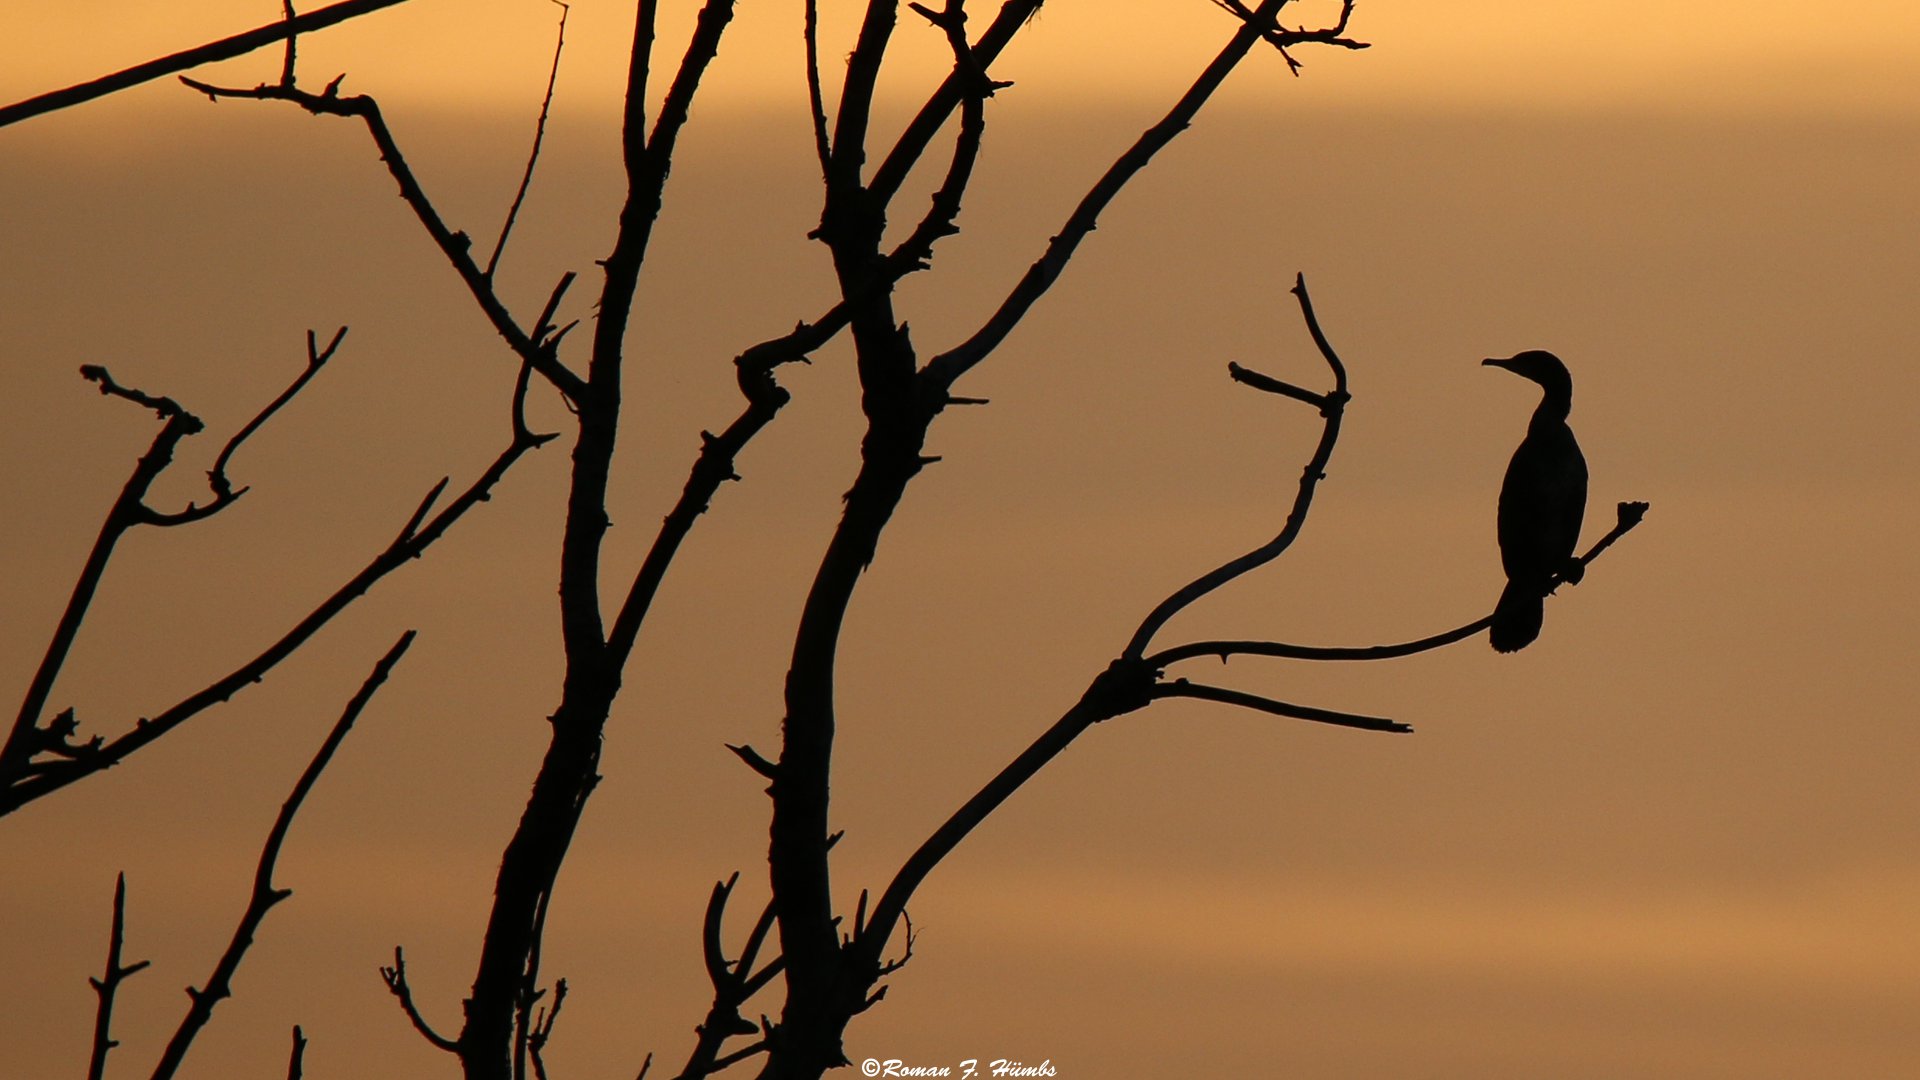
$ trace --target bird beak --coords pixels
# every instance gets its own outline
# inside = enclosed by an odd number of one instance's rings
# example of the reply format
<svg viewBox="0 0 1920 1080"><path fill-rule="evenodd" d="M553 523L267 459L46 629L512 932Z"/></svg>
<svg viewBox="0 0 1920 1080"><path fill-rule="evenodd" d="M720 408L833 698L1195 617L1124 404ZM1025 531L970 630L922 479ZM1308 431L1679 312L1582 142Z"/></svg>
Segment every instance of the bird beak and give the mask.
<svg viewBox="0 0 1920 1080"><path fill-rule="evenodd" d="M1505 369L1512 370L1513 358L1488 358L1481 361L1482 366L1491 366Z"/></svg>

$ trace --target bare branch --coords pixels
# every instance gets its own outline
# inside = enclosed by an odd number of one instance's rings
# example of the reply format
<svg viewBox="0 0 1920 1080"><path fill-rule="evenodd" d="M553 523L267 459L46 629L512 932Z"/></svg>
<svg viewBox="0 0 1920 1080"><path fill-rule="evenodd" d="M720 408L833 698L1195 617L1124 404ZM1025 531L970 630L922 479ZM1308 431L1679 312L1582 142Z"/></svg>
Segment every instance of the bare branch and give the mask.
<svg viewBox="0 0 1920 1080"><path fill-rule="evenodd" d="M1217 657L1224 661L1233 655L1254 655L1310 661L1363 661L1399 658L1433 650L1474 636L1490 625L1493 616L1489 614L1464 625L1426 637L1396 644L1350 647L1328 646L1305 646L1263 641L1199 641L1162 650L1146 658L1144 662L1156 668L1199 657ZM1577 560L1583 570L1610 546L1641 522L1650 504L1643 502L1623 502L1618 504L1616 525ZM1555 574L1551 580L1554 588L1566 581L1565 574Z"/></svg>
<svg viewBox="0 0 1920 1080"><path fill-rule="evenodd" d="M287 1074L288 1080L301 1080L303 1073L304 1052L308 1043L300 1026L296 1024L292 1029L292 1040L288 1070Z"/></svg>
<svg viewBox="0 0 1920 1080"><path fill-rule="evenodd" d="M488 499L492 490L523 454L541 445L548 436L517 436L474 482L422 526L423 509L391 543L270 646L240 667L149 719L143 718L131 730L72 761L59 761L0 787L0 816L96 772L109 768L214 704L228 700L246 686L256 683L388 574L420 556L472 508ZM446 485L442 480L423 506Z"/></svg>
<svg viewBox="0 0 1920 1080"><path fill-rule="evenodd" d="M552 63L537 122L531 151L516 193L511 203L497 241L482 273L485 278L491 280L530 185L538 161L553 98L564 45L565 26L570 9L569 5L559 0L552 0L561 10ZM533 336L537 340L540 336L537 328Z"/></svg>
<svg viewBox="0 0 1920 1080"><path fill-rule="evenodd" d="M1093 724L1150 705L1156 673L1137 661L1116 660L1092 682L1080 700L948 818L905 861L874 906L871 918L853 947L855 971L876 972L883 968L881 957L894 925L903 918L908 901L930 872L994 811Z"/></svg>
<svg viewBox="0 0 1920 1080"><path fill-rule="evenodd" d="M962 102L971 78L969 74L956 70L948 75L897 139L893 148L875 171L868 185L869 194L883 207L889 203L948 117ZM970 47L971 53L982 68L990 66L1013 38L1040 9L1044 0L1005 0L988 29Z"/></svg>
<svg viewBox="0 0 1920 1080"><path fill-rule="evenodd" d="M402 196L501 337L523 361L530 364L571 402L579 402L585 383L522 329L494 290L490 276L473 261L471 237L448 227L420 184L386 122L377 102L370 95L339 96L337 79L319 95L290 86L264 84L248 89L215 86L182 76L180 82L212 99L229 98L289 101L314 114L358 118L365 124Z"/></svg>
<svg viewBox="0 0 1920 1080"><path fill-rule="evenodd" d="M297 46L298 30L290 31L286 36L280 84L289 87L294 84L297 61ZM283 16L286 22L292 23L297 17L291 0L282 0Z"/></svg>
<svg viewBox="0 0 1920 1080"><path fill-rule="evenodd" d="M1289 51L1291 46L1302 44L1321 44L1353 50L1367 49L1371 45L1344 36L1355 5L1355 0L1345 0L1336 23L1329 27L1316 29L1300 28L1290 30L1273 21L1258 22L1257 14L1248 10L1240 0L1212 0L1216 5L1249 23L1260 25L1263 39L1275 47L1282 57L1293 75L1298 76L1303 65Z"/></svg>
<svg viewBox="0 0 1920 1080"><path fill-rule="evenodd" d="M174 1075L198 1033L208 1022L217 1003L231 994L231 981L253 941L253 936L271 908L292 895L291 890L277 888L271 883L274 866L288 830L303 801L364 708L412 643L416 632L407 630L379 661L349 703L302 774L281 809L263 847L257 867L250 900L231 941L202 990L187 989L192 1004L161 1056L153 1074L154 1080L167 1080Z"/></svg>
<svg viewBox="0 0 1920 1080"><path fill-rule="evenodd" d="M1129 181L1192 122L1195 116L1261 36L1257 26L1269 24L1287 0L1263 0L1255 17L1261 21L1244 23L1167 115L1138 139L1089 190L1039 260L1035 262L985 324L968 340L929 361L925 371L933 386L948 391L958 378L991 354L1060 275L1084 239L1094 230L1100 215Z"/></svg>
<svg viewBox="0 0 1920 1080"><path fill-rule="evenodd" d="M938 239L958 233L956 221L981 148L985 125L984 100L1012 83L993 82L969 45L964 32L966 17L963 0L947 0L947 7L939 13L916 3L909 6L944 31L955 59L955 72L962 76L962 115L948 172L931 199L927 213L906 240L888 256L889 282L913 271L929 267L933 248Z"/></svg>
<svg viewBox="0 0 1920 1080"><path fill-rule="evenodd" d="M1288 395L1316 404L1323 418L1322 435L1300 479L1293 504L1280 532L1273 539L1205 574L1169 596L1150 613L1136 631L1122 655L1137 659L1144 651L1154 634L1173 616L1203 596L1250 571L1271 562L1289 548L1302 530L1313 498L1338 439L1344 406L1350 397L1344 367L1318 327L1302 275L1297 275L1293 293L1297 298L1304 317L1334 377L1334 388L1323 396L1301 391ZM1263 376L1265 384L1273 388L1288 385Z"/></svg>
<svg viewBox="0 0 1920 1080"><path fill-rule="evenodd" d="M1413 727L1392 720L1293 704L1239 691L1193 683L1184 678L1167 683L1156 684L1151 694L1155 698L1192 698L1234 705L1279 716L1353 728L1399 733L1412 733Z"/></svg>
<svg viewBox="0 0 1920 1080"><path fill-rule="evenodd" d="M456 1054L460 1051L457 1043L438 1034L426 1020L415 1004L407 979L402 947L396 945L394 952L394 964L390 967L383 966L379 970L383 982L398 1001L412 1025L430 1044L441 1050Z"/></svg>
<svg viewBox="0 0 1920 1080"><path fill-rule="evenodd" d="M174 53L91 81L41 95L0 108L0 128L34 116L69 107L201 65L236 57L298 34L319 29L405 2L405 0L346 0L301 16L288 18L237 35Z"/></svg>
<svg viewBox="0 0 1920 1080"><path fill-rule="evenodd" d="M527 1042L533 1067L537 1080L549 1080L541 1053L549 1039L567 994L567 984L565 979L558 979L555 984L553 1001L550 1010L544 1010L535 1019Z"/></svg>
<svg viewBox="0 0 1920 1080"><path fill-rule="evenodd" d="M108 950L103 977L88 980L98 998L92 1049L87 1080L103 1080L107 1052L120 1044L111 1038L111 1019L115 997L120 982L150 965L145 959L126 966L120 962L124 939L125 874L117 875Z"/></svg>
<svg viewBox="0 0 1920 1080"><path fill-rule="evenodd" d="M803 20L803 32L807 81L812 128L816 154L822 173L823 180L830 174L832 151L823 96L818 54L818 21L817 0L805 0Z"/></svg>
<svg viewBox="0 0 1920 1080"><path fill-rule="evenodd" d="M718 436L702 431L702 447L678 501L663 522L614 621L607 643L608 656L616 669L625 663L655 595L682 543L722 485L738 478L734 463L747 444L770 423L791 397L772 375L781 364L806 361L809 353L825 345L848 323L844 302L813 323L800 323L786 335L757 344L735 358L737 383L748 403L742 413Z"/></svg>
<svg viewBox="0 0 1920 1080"><path fill-rule="evenodd" d="M166 421L134 468L105 517L42 658L31 679L4 746L0 746L0 815L6 811L5 793L38 777L34 759L47 751L70 762L95 760L101 744L98 739L83 745L70 742L78 727L69 709L44 728L39 724L56 680L69 655L116 546L128 530L157 518L144 502L148 490L170 464L178 443L203 429L201 421L167 397L156 397L117 384L103 366L82 367L82 376L99 385L101 394L125 399L152 410Z"/></svg>
<svg viewBox="0 0 1920 1080"><path fill-rule="evenodd" d="M316 335L310 329L306 335L307 365L295 380L236 433L221 450L208 474L210 486L218 503L229 502L247 489L235 491L225 471L236 450L272 416L302 390L336 352L348 330L343 325L333 335L324 349L318 348Z"/></svg>

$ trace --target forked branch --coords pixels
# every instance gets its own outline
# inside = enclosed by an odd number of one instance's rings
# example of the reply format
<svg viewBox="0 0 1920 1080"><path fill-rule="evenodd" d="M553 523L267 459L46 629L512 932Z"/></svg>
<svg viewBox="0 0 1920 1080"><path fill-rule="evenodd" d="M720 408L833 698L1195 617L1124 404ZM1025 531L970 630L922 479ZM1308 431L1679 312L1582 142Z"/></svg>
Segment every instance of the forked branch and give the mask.
<svg viewBox="0 0 1920 1080"><path fill-rule="evenodd" d="M1302 274L1297 276L1292 290L1314 341L1333 376L1334 388L1320 395L1233 365L1234 377L1245 384L1315 405L1323 417L1322 433L1315 450L1302 473L1293 503L1281 530L1271 540L1197 578L1162 601L1143 621L1122 653L1124 657L1138 659L1159 629L1173 616L1202 597L1237 578L1276 559L1294 543L1303 528L1318 485L1322 479L1338 439L1344 407L1350 399L1345 368L1319 326Z"/></svg>
<svg viewBox="0 0 1920 1080"><path fill-rule="evenodd" d="M290 84L263 84L250 88L220 87L182 76L180 82L216 101L223 98L289 101L316 115L358 118L364 123L403 198L498 333L521 360L543 376L571 403L578 403L585 388L582 379L559 362L555 348L523 329L497 294L488 271L476 264L469 235L449 228L419 182L385 120L376 100L368 95L341 96L338 89L343 76L334 80L320 93L308 92Z"/></svg>
<svg viewBox="0 0 1920 1080"><path fill-rule="evenodd" d="M98 385L101 394L125 400L152 411L165 422L108 511L42 659L31 680L4 747L0 749L0 816L19 805L13 798L18 788L34 784L41 776L73 768L103 767L104 737L75 742L79 724L70 708L42 724L41 717L121 537L140 525L175 526L210 517L235 501L246 489L233 489L226 468L240 445L304 387L337 348L346 330L342 327L325 350L318 350L311 331L308 335L308 365L298 378L238 431L222 449L207 477L214 497L204 506L192 504L175 512L163 512L146 504L147 492L169 466L178 443L205 428L201 420L168 397L152 395L117 382L106 368L95 364L81 367L81 376Z"/></svg>

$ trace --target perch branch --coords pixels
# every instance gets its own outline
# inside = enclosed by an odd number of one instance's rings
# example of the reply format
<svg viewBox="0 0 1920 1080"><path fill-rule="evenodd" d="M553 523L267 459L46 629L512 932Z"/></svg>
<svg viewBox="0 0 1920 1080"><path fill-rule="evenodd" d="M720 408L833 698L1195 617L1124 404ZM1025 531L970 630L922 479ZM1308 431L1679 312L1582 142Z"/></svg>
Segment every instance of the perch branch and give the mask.
<svg viewBox="0 0 1920 1080"><path fill-rule="evenodd" d="M1348 647L1334 646L1306 646L1264 641L1199 641L1165 649L1146 658L1145 663L1157 668L1200 657L1218 657L1223 661L1234 655L1254 655L1310 661L1363 661L1399 658L1433 650L1474 636L1490 625L1493 616L1489 614L1456 628L1415 640L1393 644ZM1583 570L1603 552L1642 521L1650 504L1643 502L1618 503L1616 525L1577 560ZM1554 588L1565 582L1565 574L1555 574L1551 581Z"/></svg>

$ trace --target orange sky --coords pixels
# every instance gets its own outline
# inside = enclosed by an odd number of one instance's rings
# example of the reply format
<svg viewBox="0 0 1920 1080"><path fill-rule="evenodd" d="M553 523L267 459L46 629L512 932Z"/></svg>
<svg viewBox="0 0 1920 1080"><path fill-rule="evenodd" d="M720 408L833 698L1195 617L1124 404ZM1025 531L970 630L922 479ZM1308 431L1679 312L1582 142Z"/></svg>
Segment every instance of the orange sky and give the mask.
<svg viewBox="0 0 1920 1080"><path fill-rule="evenodd" d="M1315 431L1310 413L1229 386L1228 359L1304 382L1322 377L1284 287L1302 269L1355 381L1345 437L1299 549L1177 621L1167 634L1362 643L1423 634L1482 613L1499 586L1492 503L1533 394L1478 358L1550 346L1574 369L1574 423L1593 469L1592 538L1620 499L1650 499L1650 519L1549 607L1544 639L1512 658L1474 642L1398 664L1328 670L1241 661L1195 675L1415 723L1399 740L1169 704L1095 729L943 866L914 908L918 957L848 1037L850 1054L924 1061L1051 1057L1063 1077L1777 1077L1898 1075L1920 1056L1920 815L1911 714L1920 456L1913 433L1920 16L1911 6L1423 4L1368 0L1355 19L1368 53L1310 53L1297 81L1263 55L1115 206L1052 296L962 390L994 401L939 421L933 453L849 614L836 800L845 903L1066 706L1169 588L1271 533ZM212 523L130 540L57 697L102 726L157 708L223 669L391 535L424 488L492 453L511 367L396 198L362 134L342 123L156 87L0 131L0 404L3 688L22 688L101 511L152 429L72 375L85 362L183 400L225 432L294 370L305 328L354 327L336 365L235 464L256 492ZM520 807L553 693L552 528L565 455L553 447L518 468L496 499L283 670L120 769L0 821L8 1074L71 1074L83 1060L114 872L130 875L129 954L155 962L122 993L116 1071L143 1070L228 934L270 816L340 703L403 626L423 635L295 824L279 876L291 888L191 1062L204 1075L274 1074L292 1022L314 1038L307 1075L385 1078L452 1070L410 1033L373 973L403 943L425 1009L455 1026L501 844ZM608 759L553 912L547 969L574 985L550 1058L561 1075L619 1074L651 1049L676 1064L704 1007L695 927L710 882L739 868L748 907L764 898L763 786L719 745L776 746L781 669L794 614L856 460L857 402L844 346L783 377L797 401L745 458L662 595L609 732ZM798 88L795 13L754 1L690 130L648 280L613 563L624 568L678 487L698 436L736 411L728 357L830 299ZM964 229L903 292L903 310L928 353L975 326L1096 177L1228 32L1211 5L1056 0L1007 64ZM308 43L307 64L381 96L423 179L459 226L489 236L516 179L551 40L550 4L416 2ZM576 3L548 157L501 280L516 304L603 254L617 183L606 121L623 4ZM271 18L276 5L234 1L167 12L99 2L0 11L0 97L7 100ZM203 437L167 490L185 498L219 440ZM222 69L237 83L272 77L264 53ZM455 40L482 60L422 62Z"/></svg>

